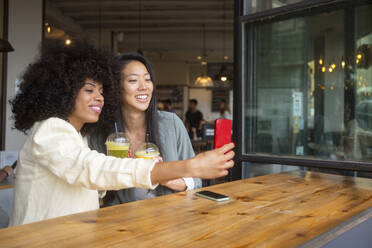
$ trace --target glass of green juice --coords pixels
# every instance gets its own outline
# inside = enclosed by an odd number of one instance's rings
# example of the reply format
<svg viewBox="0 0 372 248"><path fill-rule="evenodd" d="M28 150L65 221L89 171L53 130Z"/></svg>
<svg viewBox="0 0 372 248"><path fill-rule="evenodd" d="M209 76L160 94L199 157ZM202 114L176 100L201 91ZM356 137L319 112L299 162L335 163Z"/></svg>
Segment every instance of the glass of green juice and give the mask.
<svg viewBox="0 0 372 248"><path fill-rule="evenodd" d="M116 157L121 158L128 158L128 156L130 145L129 139L125 136L125 133L121 132L116 132L118 133L113 133L107 137L106 141L107 155Z"/></svg>

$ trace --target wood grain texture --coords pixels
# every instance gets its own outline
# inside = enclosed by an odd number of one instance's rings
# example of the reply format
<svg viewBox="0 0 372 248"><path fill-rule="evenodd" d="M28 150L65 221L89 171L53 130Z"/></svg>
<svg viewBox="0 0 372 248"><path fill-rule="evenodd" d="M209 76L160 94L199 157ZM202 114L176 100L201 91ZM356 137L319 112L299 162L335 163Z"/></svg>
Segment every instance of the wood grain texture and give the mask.
<svg viewBox="0 0 372 248"><path fill-rule="evenodd" d="M98 210L0 230L0 247L163 247L295 247L316 237L372 207L372 179L346 177L312 172L291 172L264 176L212 186L205 189L229 195L231 200L219 203L194 196L195 191L185 192Z"/></svg>

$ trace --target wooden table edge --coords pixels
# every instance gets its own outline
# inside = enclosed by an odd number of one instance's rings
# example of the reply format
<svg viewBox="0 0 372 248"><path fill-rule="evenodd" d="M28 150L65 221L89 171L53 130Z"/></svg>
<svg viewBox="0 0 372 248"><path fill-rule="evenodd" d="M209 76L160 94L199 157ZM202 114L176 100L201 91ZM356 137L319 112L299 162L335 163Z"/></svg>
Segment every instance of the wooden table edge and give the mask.
<svg viewBox="0 0 372 248"><path fill-rule="evenodd" d="M14 188L15 180L15 175L13 175L15 174L11 175L4 180L4 181L0 183L0 190L12 188Z"/></svg>
<svg viewBox="0 0 372 248"><path fill-rule="evenodd" d="M5 185L0 185L0 190L14 188L14 184L7 184Z"/></svg>
<svg viewBox="0 0 372 248"><path fill-rule="evenodd" d="M348 231L372 217L372 208L370 208L360 213L348 220L343 222L335 227L314 238L299 246L298 248L314 248L321 247L325 245L343 234Z"/></svg>

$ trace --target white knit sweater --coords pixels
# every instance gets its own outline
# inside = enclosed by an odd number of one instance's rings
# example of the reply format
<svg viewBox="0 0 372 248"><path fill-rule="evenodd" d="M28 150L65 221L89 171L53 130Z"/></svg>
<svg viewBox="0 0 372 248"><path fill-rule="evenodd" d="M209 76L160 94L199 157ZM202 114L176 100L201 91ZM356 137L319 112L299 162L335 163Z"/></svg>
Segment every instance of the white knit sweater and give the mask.
<svg viewBox="0 0 372 248"><path fill-rule="evenodd" d="M121 159L108 156L89 149L86 141L70 123L58 118L51 118L35 123L20 153L17 169L14 197L13 211L9 226L18 225L81 212L99 209L98 190L117 190L122 188L135 187L154 188L158 185L152 185L150 173L155 163L153 160L135 159Z"/></svg>

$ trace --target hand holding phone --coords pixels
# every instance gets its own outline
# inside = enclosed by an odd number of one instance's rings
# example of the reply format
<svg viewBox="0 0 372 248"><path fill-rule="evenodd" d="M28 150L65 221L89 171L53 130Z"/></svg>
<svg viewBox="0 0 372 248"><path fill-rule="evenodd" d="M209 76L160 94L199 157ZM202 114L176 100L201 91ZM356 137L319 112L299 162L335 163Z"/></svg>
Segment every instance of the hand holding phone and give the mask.
<svg viewBox="0 0 372 248"><path fill-rule="evenodd" d="M217 119L215 122L215 128L214 145L214 149L222 147L222 146L231 142L231 135L232 125L232 121L228 119Z"/></svg>
<svg viewBox="0 0 372 248"><path fill-rule="evenodd" d="M208 199L216 201L224 201L229 200L229 197L225 195L220 194L210 191L203 190L205 191L200 191L195 193L195 195Z"/></svg>

